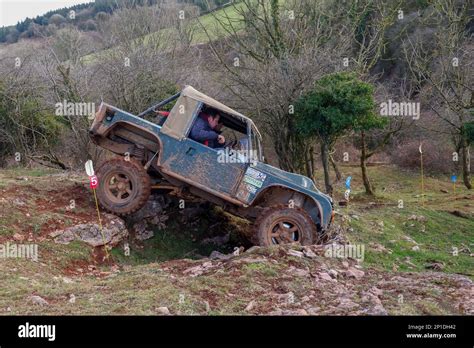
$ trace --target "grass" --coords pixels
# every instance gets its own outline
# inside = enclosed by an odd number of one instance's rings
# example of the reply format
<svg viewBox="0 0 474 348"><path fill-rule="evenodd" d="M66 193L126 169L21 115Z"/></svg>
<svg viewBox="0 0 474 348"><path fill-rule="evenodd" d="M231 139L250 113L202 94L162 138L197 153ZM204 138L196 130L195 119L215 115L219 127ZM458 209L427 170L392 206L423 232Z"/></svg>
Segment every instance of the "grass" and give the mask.
<svg viewBox="0 0 474 348"><path fill-rule="evenodd" d="M279 294L292 291L297 302L315 288L310 277L292 276L287 272L290 266L312 270L314 262L304 258L286 257L284 262L245 262L235 267L193 278L171 276L165 267L178 267L184 261L184 267L192 267L196 262L180 260L208 256L212 250L230 252L229 246L241 246L237 233L243 222L217 209L201 215L200 219L192 223L184 222L180 215L171 215L164 228L156 228L152 239L139 243L130 238L131 255L126 257L122 246L112 249L112 256L119 271L106 264L95 264L97 273L78 274L78 269L93 264L93 250L79 241L66 245L56 244L48 238L38 242L40 258L39 262L19 259L0 260L0 314L142 314L146 315L157 314L157 307L166 306L173 314L240 314L252 300L256 300L258 310L273 311L275 304L268 290L270 286ZM369 167L369 174L378 190L376 198L364 195L358 168L343 166L344 176L352 175L353 194L349 206L337 208L346 220L338 215L338 220L346 229L346 236L351 243L365 245L364 267L392 274L395 269L404 272L424 272L428 263L438 262L444 264L443 273L461 273L472 277L473 259L466 248L473 249L474 219L455 216L451 212L455 210L473 215L474 194L460 186L454 194L448 178L430 177L426 179L427 196L423 207L418 195L419 177L417 173L403 171L391 166ZM56 172L37 170L31 174L27 169L0 170L0 191L5 201L0 201L1 214L0 237L7 241L22 226L32 231L57 220L69 221L67 225L75 223L74 216L64 217L59 208L54 211L44 211L35 206L37 199L46 195L53 203L69 193L71 182L87 181L81 176L64 177ZM398 292L384 294L384 306L393 314L448 314L453 312L448 299L434 287L428 287L422 295L436 300L420 301L404 292L405 303L397 303ZM223 232L231 231L231 242L225 246L201 243L203 239ZM11 202L16 196L28 203L30 217L25 219L25 211L17 209ZM37 293L51 303L42 308L32 304L28 297ZM86 200L78 207L81 213L94 213L93 201ZM268 248L265 253L276 260L280 260L278 248ZM345 189L342 182L335 186L337 200L342 198ZM210 227L217 219L224 222L216 231ZM382 245L388 251L376 251L373 245ZM64 190L56 195L50 194L52 188ZM419 247L419 251L412 250L414 243L407 239L415 241ZM76 303L68 302L72 293L76 297ZM323 259L323 263L329 264L338 260ZM443 278L440 285L451 286ZM398 208L399 199L403 200L403 208ZM79 191L73 194L87 194L87 190ZM453 247L458 248L457 256L453 255ZM28 180L16 180L20 176L26 176ZM261 257L257 250L252 257ZM65 276L73 281L64 281ZM324 309L325 304L317 304Z"/></svg>
<svg viewBox="0 0 474 348"><path fill-rule="evenodd" d="M340 208L341 213L359 216L359 220L352 218L349 224L353 231L347 236L352 243L360 243L365 245L365 263L370 266L391 271L394 267L402 271L424 271L426 265L433 262L441 262L445 264L444 272L467 274L473 277L474 261L468 250L473 248L474 230L474 193L461 186L454 193L448 177L425 177L425 187L424 206L420 192L420 174L401 170L391 166L369 167L369 174L377 189L377 198L367 197L364 193L358 168L344 168L353 178L352 182L354 195L348 207ZM392 253L374 251L368 244L377 243L392 251ZM472 218L463 218L452 215L453 211L461 211ZM409 237L419 245L420 251L411 250L415 243L407 241L404 237ZM409 220L415 217L422 217L423 221ZM403 200L403 208L398 208L399 200ZM458 252L453 254L453 248L457 248ZM371 206L370 202L378 203Z"/></svg>

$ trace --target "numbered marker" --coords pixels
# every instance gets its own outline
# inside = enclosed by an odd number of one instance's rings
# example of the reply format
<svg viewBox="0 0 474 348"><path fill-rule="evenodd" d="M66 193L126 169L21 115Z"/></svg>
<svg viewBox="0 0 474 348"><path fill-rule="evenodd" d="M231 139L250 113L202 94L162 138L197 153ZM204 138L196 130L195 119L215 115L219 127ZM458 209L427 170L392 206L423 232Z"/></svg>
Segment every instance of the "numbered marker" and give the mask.
<svg viewBox="0 0 474 348"><path fill-rule="evenodd" d="M89 177L90 183L90 188L92 189L96 189L98 186L98 179L96 175L93 175Z"/></svg>

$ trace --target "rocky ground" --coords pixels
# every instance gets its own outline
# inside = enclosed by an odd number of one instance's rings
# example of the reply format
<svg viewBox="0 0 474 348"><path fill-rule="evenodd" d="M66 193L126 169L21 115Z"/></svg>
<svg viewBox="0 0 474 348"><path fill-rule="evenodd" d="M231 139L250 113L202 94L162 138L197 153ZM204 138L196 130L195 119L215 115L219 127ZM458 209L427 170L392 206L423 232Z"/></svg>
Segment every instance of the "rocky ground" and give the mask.
<svg viewBox="0 0 474 348"><path fill-rule="evenodd" d="M348 315L474 314L474 285L469 273L472 269L472 252L459 248L460 258L443 258L445 245L437 244L439 251L413 231L429 229L438 219L425 211L408 212L400 217L403 234L397 235L389 216L394 213L378 210L376 219L369 218L374 212L373 204L364 204L365 210L339 211L333 235L327 237L326 244L304 247L294 245L266 248L251 246L246 237L252 232L248 223L205 205L190 203L183 209L177 209L174 199L155 194L141 211L125 219L101 212L103 228L100 232L93 197L83 176L79 174L49 173L21 175L17 172L5 172L0 174L0 243L33 243L38 245L39 257L37 261L17 258L0 259L0 314L187 314ZM359 227L363 224L370 227L370 236L362 242L367 249L365 259L341 258L327 253L329 246L358 242L367 232ZM472 233L469 217L460 218L446 213L454 219L461 219L453 236L460 238L459 245L469 244L464 233ZM383 211L388 217L379 222Z"/></svg>

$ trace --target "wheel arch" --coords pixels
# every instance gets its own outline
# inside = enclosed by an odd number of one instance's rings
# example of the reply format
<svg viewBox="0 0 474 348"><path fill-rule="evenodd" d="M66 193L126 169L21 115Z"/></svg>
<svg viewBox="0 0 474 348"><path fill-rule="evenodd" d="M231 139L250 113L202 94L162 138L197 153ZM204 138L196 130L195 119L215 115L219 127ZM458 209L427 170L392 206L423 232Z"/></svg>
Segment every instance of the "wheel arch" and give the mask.
<svg viewBox="0 0 474 348"><path fill-rule="evenodd" d="M257 206L268 207L279 204L288 205L292 199L295 205L296 206L302 208L309 214L312 220L318 228L318 230L323 227L324 217L324 212L320 203L316 199L301 191L279 184L273 184L260 191L251 203L252 206Z"/></svg>

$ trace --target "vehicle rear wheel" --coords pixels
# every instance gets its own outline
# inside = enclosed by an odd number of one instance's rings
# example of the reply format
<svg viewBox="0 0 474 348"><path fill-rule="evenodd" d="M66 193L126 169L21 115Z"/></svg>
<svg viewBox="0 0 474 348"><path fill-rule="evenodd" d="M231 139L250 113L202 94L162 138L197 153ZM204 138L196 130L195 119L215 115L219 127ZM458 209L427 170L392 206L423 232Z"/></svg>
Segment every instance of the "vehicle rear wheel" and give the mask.
<svg viewBox="0 0 474 348"><path fill-rule="evenodd" d="M151 191L151 187L150 178L145 169L137 162L133 160L127 161L120 159L113 159L106 162L98 169L97 176L99 180L99 185L97 189L98 200L103 208L112 213L119 215L126 215L134 212L144 206L148 199Z"/></svg>
<svg viewBox="0 0 474 348"><path fill-rule="evenodd" d="M310 217L303 209L297 208L290 208L286 206L277 206L275 207L266 208L255 222L256 235L260 246L266 246L290 243L298 242L303 245L312 245L314 232L316 228Z"/></svg>

